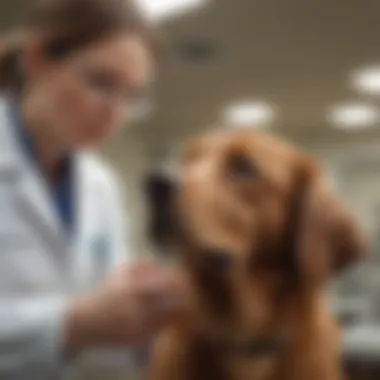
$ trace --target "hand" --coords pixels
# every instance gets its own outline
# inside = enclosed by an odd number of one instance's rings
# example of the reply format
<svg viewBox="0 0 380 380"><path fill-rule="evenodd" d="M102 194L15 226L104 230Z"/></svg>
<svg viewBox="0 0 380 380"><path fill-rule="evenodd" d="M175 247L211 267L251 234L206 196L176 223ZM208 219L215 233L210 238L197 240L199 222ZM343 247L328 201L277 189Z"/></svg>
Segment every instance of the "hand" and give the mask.
<svg viewBox="0 0 380 380"><path fill-rule="evenodd" d="M161 269L152 262L138 262L128 266L122 266L113 273L100 290L87 298L74 301L67 316L66 331L66 341L68 349L79 350L86 347L110 347L136 345L143 344L150 340L161 327L168 322L170 318L182 309L184 297L183 288L178 274L171 271Z"/></svg>

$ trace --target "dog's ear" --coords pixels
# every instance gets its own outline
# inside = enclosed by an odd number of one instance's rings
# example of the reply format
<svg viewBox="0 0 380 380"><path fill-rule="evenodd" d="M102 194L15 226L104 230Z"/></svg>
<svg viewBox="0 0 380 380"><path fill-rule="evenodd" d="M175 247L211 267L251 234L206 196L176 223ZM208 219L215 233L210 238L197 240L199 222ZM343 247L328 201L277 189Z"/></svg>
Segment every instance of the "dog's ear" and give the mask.
<svg viewBox="0 0 380 380"><path fill-rule="evenodd" d="M367 240L355 219L349 213L338 199L333 189L319 169L310 163L305 164L300 177L301 185L299 208L298 228L296 240L296 251L299 275L311 283L316 284L325 279L331 274L341 270L365 256L367 252Z"/></svg>

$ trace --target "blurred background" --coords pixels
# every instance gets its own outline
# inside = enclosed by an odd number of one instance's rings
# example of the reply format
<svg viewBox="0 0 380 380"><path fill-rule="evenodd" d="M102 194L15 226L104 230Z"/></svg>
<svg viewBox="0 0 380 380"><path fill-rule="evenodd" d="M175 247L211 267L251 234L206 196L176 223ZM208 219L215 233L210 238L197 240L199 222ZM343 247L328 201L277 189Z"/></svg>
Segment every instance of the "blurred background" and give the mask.
<svg viewBox="0 0 380 380"><path fill-rule="evenodd" d="M142 5L150 17L160 24L167 40L168 54L155 88L152 101L141 113L141 119L130 129L126 130L107 146L103 153L124 180L131 251L141 255L149 254L151 250L144 234L144 204L140 185L145 172L171 154L190 135L218 126L225 128L262 128L292 141L315 156L324 164L336 183L342 198L359 218L373 239L371 259L338 280L333 289L332 296L333 304L347 331L361 331L359 343L350 347L354 357L373 358L372 363L380 362L380 337L375 348L369 344L369 336L380 335L380 276L380 120L380 2L375 0L151 0L143 0ZM0 2L0 21L3 28L11 27L21 16L26 0L13 0Z"/></svg>

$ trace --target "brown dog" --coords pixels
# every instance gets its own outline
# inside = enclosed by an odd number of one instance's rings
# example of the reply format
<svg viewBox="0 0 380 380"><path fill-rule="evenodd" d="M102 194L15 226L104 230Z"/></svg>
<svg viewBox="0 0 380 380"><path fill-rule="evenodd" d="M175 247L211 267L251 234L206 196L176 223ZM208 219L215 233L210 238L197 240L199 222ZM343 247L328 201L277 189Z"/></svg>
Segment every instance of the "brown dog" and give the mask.
<svg viewBox="0 0 380 380"><path fill-rule="evenodd" d="M157 173L151 177L149 187L153 215L152 234L165 251L172 251L188 276L191 294L191 310L162 332L154 351L150 380L341 380L340 350L338 330L324 299L327 282L333 274L364 255L366 243L357 225L335 198L320 170L313 160L295 149L267 135L250 131L210 133L189 143L181 159L175 177Z"/></svg>

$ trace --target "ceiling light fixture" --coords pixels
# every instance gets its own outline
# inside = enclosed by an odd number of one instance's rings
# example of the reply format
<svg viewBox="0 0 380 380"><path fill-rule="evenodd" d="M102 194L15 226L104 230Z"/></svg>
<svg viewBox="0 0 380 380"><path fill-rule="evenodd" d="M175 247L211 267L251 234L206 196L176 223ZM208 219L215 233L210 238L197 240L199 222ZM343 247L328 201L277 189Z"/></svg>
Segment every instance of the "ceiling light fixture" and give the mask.
<svg viewBox="0 0 380 380"><path fill-rule="evenodd" d="M372 95L380 95L380 65L378 66L374 66L366 68L367 69L360 70L352 74L351 82L353 87L360 92L365 93Z"/></svg>
<svg viewBox="0 0 380 380"><path fill-rule="evenodd" d="M333 123L337 128L349 131L354 131L366 129L374 125L379 122L380 118L379 110L375 107L367 104L357 103L353 103L349 104L341 105L333 108L330 112L328 116L329 121Z"/></svg>
<svg viewBox="0 0 380 380"><path fill-rule="evenodd" d="M274 116L274 112L272 107L267 103L263 102L251 101L245 101L241 102L233 103L224 110L222 115L223 121L229 125L237 127L261 127L265 124L267 124L272 120Z"/></svg>
<svg viewBox="0 0 380 380"><path fill-rule="evenodd" d="M138 0L142 10L147 16L149 18L155 21L160 21L164 19L180 16L185 13L196 9L205 4L206 0Z"/></svg>

